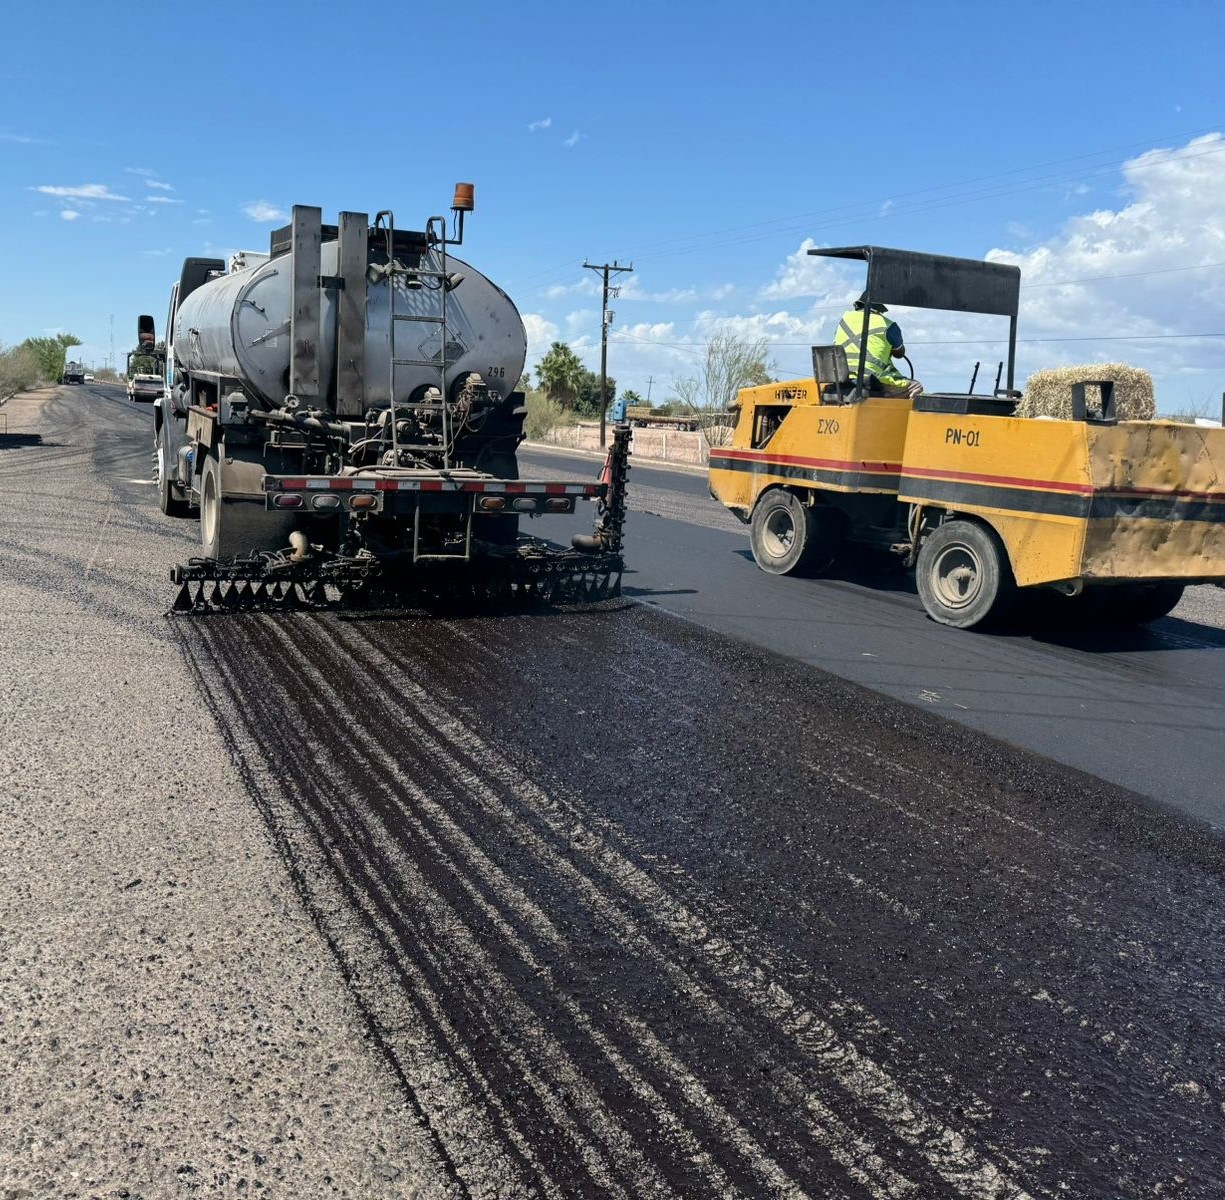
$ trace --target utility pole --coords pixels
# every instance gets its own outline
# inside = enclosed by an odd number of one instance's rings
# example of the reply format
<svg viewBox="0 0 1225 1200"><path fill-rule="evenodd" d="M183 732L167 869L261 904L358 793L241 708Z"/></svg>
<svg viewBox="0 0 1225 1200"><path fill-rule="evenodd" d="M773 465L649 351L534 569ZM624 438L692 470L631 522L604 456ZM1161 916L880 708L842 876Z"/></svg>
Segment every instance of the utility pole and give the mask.
<svg viewBox="0 0 1225 1200"><path fill-rule="evenodd" d="M622 266L615 261L611 264L607 263L598 265L585 261L582 267L601 273L603 280L600 394L601 401L600 416L600 433L599 444L602 449L606 443L607 374L607 349L608 331L613 315L608 309L610 275L633 272L632 264Z"/></svg>

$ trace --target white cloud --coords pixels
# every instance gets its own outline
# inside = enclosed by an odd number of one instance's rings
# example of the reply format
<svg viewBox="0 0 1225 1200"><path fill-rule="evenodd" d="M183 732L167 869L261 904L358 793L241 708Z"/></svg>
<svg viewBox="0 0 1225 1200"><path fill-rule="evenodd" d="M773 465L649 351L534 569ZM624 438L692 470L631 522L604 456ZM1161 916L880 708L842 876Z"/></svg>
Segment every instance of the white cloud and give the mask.
<svg viewBox="0 0 1225 1200"><path fill-rule="evenodd" d="M587 276L573 283L552 285L544 289L543 294L547 299L556 299L569 295L576 295L599 296L602 290L601 286L593 277Z"/></svg>
<svg viewBox="0 0 1225 1200"><path fill-rule="evenodd" d="M162 257L170 255L173 251L168 247L161 249L153 249L142 251L142 255L148 257Z"/></svg>
<svg viewBox="0 0 1225 1200"><path fill-rule="evenodd" d="M262 223L288 220L288 212L264 200L259 201L249 202L243 205L241 211L251 220Z"/></svg>
<svg viewBox="0 0 1225 1200"><path fill-rule="evenodd" d="M195 225L206 225L212 223L212 218L206 217L192 219L194 220L191 222Z"/></svg>
<svg viewBox="0 0 1225 1200"><path fill-rule="evenodd" d="M1023 253L996 248L987 257L1020 266L1022 274L1021 337L1074 336L1079 332L1109 337L1218 331L1225 325L1225 265L1225 241L1225 218L1217 200L1225 183L1225 140L1219 133L1195 139L1181 150L1154 149L1124 164L1123 175L1131 193L1130 202L1117 210L1101 209L1072 218L1057 235ZM1225 366L1225 349L1173 339L1168 342L1075 342L1062 349L1052 342L1042 349L1042 357L1076 361L1123 357L1140 365Z"/></svg>
<svg viewBox="0 0 1225 1200"><path fill-rule="evenodd" d="M575 310L565 315L564 322L567 333L566 340L581 357L581 349L599 341L601 312L598 308Z"/></svg>
<svg viewBox="0 0 1225 1200"><path fill-rule="evenodd" d="M41 145L52 144L43 139L22 135L6 133L0 133L0 142L2 142L25 145Z"/></svg>
<svg viewBox="0 0 1225 1200"><path fill-rule="evenodd" d="M570 136L563 141L563 145L567 148L571 148L577 144L582 138L583 136L580 131L575 130Z"/></svg>
<svg viewBox="0 0 1225 1200"><path fill-rule="evenodd" d="M147 178L157 175L152 169L136 167L138 168L128 167L124 169L128 173Z"/></svg>
<svg viewBox="0 0 1225 1200"><path fill-rule="evenodd" d="M525 370L534 371L537 363L544 357L553 342L559 339L560 331L557 325L539 314L531 313L523 313L522 318L527 336L527 351Z"/></svg>
<svg viewBox="0 0 1225 1200"><path fill-rule="evenodd" d="M166 191L176 191L173 185L153 179L149 179L145 182L147 187Z"/></svg>
<svg viewBox="0 0 1225 1200"><path fill-rule="evenodd" d="M60 212L61 219L68 221L72 221L77 220L81 216L80 212L69 209L65 209Z"/></svg>
<svg viewBox="0 0 1225 1200"><path fill-rule="evenodd" d="M527 127L529 132L533 133L539 130L544 130L550 128L552 121L551 116L531 123Z"/></svg>
<svg viewBox="0 0 1225 1200"><path fill-rule="evenodd" d="M1225 134L1211 134L1180 146L1155 149L1125 162L1117 179L1095 179L1095 195L1123 195L1108 206L1081 201L1079 213L1057 227L1040 228L1034 212L1018 206L996 249L963 244L960 254L1016 264L1022 270L1017 375L1018 386L1037 368L1109 360L1130 362L1154 373L1159 408L1166 411L1220 397L1225 370L1225 337L1189 338L1181 335L1225 332L1225 216L1218 199L1225 190ZM670 378L694 375L707 337L721 329L751 339L766 337L782 377L800 377L811 372L810 346L830 342L839 314L863 287L864 264L808 255L817 243L807 238L773 270L763 271L763 285L698 289L694 305L685 287L646 292L638 275L624 281L622 300L675 302L676 319L665 324L615 324L610 332L609 369L620 385L646 392L647 378L654 376L653 400L667 398ZM915 373L929 389L966 390L976 361L980 362L977 391L989 391L1007 347L1007 318L890 307L903 328ZM578 313L549 313L548 334L529 361L533 366L560 329L581 337L591 359L598 357L599 313L588 309ZM554 298L583 295L570 284ZM1153 340L1112 341L1122 336ZM1085 341L1040 340L1079 337Z"/></svg>
<svg viewBox="0 0 1225 1200"><path fill-rule="evenodd" d="M627 281L619 285L620 291L619 298L623 301L645 302L667 304L685 303L697 300L700 294L695 287L679 287L657 291L644 290L639 276L630 276Z"/></svg>
<svg viewBox="0 0 1225 1200"><path fill-rule="evenodd" d="M98 184L88 184L71 187L46 185L37 186L34 190L44 194L55 196L94 200L127 201L127 197L113 193L106 185Z"/></svg>
<svg viewBox="0 0 1225 1200"><path fill-rule="evenodd" d="M146 202L156 204L170 205L183 204L183 200L176 198L164 196L145 196Z"/></svg>
<svg viewBox="0 0 1225 1200"><path fill-rule="evenodd" d="M1019 387L1036 368L1120 359L1151 371L1157 381L1158 407L1168 411L1188 401L1219 394L1225 367L1225 338L1188 338L1181 335L1225 331L1225 219L1217 199L1225 187L1225 137L1214 133L1177 148L1154 149L1122 165L1126 197L1119 207L1088 210L1066 221L1058 231L1041 239L1027 224L1012 224L1007 232L1025 244L1027 249L995 248L983 257L1021 267L1022 283L1016 377ZM812 297L809 307L725 317L724 326L746 337L766 335L779 346L775 358L791 370L807 370L806 345L829 341L838 309L856 293L864 278L862 265L809 257L805 241L757 296L772 304ZM976 360L980 362L978 391L991 388L998 361L1006 355L1007 320L1000 318L891 307L891 313L902 325L916 374L930 388L966 390ZM685 340L700 340L712 317L701 313Z"/></svg>
<svg viewBox="0 0 1225 1200"><path fill-rule="evenodd" d="M818 247L813 238L805 238L795 252L790 254L772 282L760 289L759 298L766 300L782 300L813 296L817 305L834 307L843 305L862 289L862 269L841 260L811 255L808 251Z"/></svg>

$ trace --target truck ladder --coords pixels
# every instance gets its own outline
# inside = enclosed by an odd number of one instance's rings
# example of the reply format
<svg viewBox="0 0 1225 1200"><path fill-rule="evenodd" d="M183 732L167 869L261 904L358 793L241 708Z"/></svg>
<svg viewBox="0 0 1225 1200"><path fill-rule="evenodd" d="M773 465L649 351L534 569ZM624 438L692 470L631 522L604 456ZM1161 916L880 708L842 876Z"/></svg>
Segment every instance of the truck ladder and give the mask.
<svg viewBox="0 0 1225 1200"><path fill-rule="evenodd" d="M389 321L389 393L392 448L398 466L400 450L437 451L432 443L400 443L397 430L396 367L436 367L439 375L437 402L408 403L398 406L417 413L425 412L438 417L442 440L443 470L450 469L453 441L451 413L448 404L448 340L447 307L448 282L446 225L443 217L429 217L425 229L426 255L438 246L435 269L404 267L394 256L394 215L389 209L376 213L375 230L383 233L386 247ZM438 327L440 347L437 360L397 356L396 333L399 323ZM439 315L396 312L397 278L416 281L416 287L436 291L440 298ZM426 554L421 552L419 536L420 511L414 518L413 541L413 561L442 558L470 561L472 541L472 513L467 512L462 553Z"/></svg>

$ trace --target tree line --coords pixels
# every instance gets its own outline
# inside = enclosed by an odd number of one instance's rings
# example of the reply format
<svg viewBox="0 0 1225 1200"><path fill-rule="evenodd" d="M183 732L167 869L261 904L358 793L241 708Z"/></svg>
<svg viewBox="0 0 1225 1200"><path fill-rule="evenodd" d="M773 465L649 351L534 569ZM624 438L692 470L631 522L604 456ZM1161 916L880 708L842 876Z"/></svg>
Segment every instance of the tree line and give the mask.
<svg viewBox="0 0 1225 1200"><path fill-rule="evenodd" d="M773 382L777 369L768 357L767 339L748 340L724 331L712 336L705 345L699 370L693 376L674 379L670 397L654 409L661 415L688 413L711 414L726 413L731 409L741 388ZM536 387L564 413L579 417L598 417L600 410L600 377L585 367L570 346L563 342L554 342L535 368ZM645 405L646 401L635 391L627 390L622 397L628 405ZM617 395L616 380L608 377L605 402L611 406ZM525 391L531 388L530 373L525 375L520 385Z"/></svg>
<svg viewBox="0 0 1225 1200"><path fill-rule="evenodd" d="M62 382L68 349L82 344L81 340L68 332L51 336L27 338L17 346L6 348L0 345L0 396L7 396L45 384Z"/></svg>

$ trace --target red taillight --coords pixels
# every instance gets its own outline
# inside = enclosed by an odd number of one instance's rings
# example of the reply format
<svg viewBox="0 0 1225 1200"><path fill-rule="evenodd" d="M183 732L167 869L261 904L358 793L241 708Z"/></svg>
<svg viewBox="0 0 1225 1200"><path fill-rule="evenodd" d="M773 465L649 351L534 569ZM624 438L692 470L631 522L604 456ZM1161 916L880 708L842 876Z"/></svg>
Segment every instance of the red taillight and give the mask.
<svg viewBox="0 0 1225 1200"><path fill-rule="evenodd" d="M480 496L478 500L478 507L483 510L488 511L496 511L504 509L506 502L505 496L492 494Z"/></svg>
<svg viewBox="0 0 1225 1200"><path fill-rule="evenodd" d="M571 498L565 497L551 497L545 500L545 509L552 512L566 512L573 511L574 502Z"/></svg>
<svg viewBox="0 0 1225 1200"><path fill-rule="evenodd" d="M278 508L285 509L297 509L303 507L304 501L303 497L299 494L293 493L281 493L273 496L273 505Z"/></svg>

